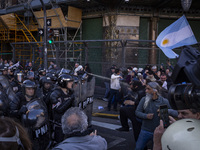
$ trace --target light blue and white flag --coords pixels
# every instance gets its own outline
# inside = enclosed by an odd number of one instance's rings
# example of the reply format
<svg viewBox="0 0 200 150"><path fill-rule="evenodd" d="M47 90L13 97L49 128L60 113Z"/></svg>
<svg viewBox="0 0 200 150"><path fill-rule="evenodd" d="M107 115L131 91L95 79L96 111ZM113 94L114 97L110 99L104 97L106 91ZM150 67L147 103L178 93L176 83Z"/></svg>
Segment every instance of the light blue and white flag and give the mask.
<svg viewBox="0 0 200 150"><path fill-rule="evenodd" d="M168 58L175 58L179 56L171 49L179 47L186 45L192 45L197 43L197 41L187 20L185 16L183 14L183 16L166 28L160 33L156 40L156 43L157 45L163 52Z"/></svg>

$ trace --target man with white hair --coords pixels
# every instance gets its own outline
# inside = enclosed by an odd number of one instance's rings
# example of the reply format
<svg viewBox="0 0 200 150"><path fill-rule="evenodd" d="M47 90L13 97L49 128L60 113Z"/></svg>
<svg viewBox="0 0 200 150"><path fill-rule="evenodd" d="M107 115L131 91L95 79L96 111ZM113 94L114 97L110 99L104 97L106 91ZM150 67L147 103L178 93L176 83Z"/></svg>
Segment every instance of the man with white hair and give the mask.
<svg viewBox="0 0 200 150"><path fill-rule="evenodd" d="M82 65L79 65L79 63L75 63L75 66L74 75L78 76L76 75L78 75L78 71L82 71L83 69Z"/></svg>
<svg viewBox="0 0 200 150"><path fill-rule="evenodd" d="M149 142L147 141L153 140L153 133L156 127L159 125L160 121L157 110L159 109L159 106L163 105L167 105L169 109L170 107L168 100L160 96L160 91L161 87L155 82L149 82L146 87L146 96L141 99L135 113L137 117L142 119L142 125L140 133L137 141L135 150L143 150L146 145Z"/></svg>
<svg viewBox="0 0 200 150"><path fill-rule="evenodd" d="M53 150L107 150L107 143L105 139L100 136L96 135L96 129L95 132L91 132L90 128L89 130L88 128L88 123L86 114L81 110L77 107L73 107L69 109L68 109L62 117L62 128L63 132L67 138L55 147Z"/></svg>

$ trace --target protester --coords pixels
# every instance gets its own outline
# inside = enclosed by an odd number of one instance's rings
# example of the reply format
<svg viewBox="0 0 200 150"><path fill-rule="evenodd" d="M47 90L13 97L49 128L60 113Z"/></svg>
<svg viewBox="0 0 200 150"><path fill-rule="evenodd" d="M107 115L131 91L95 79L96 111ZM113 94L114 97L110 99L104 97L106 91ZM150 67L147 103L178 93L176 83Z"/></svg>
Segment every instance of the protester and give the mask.
<svg viewBox="0 0 200 150"><path fill-rule="evenodd" d="M106 79L104 81L105 89L105 93L103 99L104 101L108 101L108 99L110 95L110 80ZM115 72L115 67L112 66L112 67L107 70L106 73L106 77L110 79L112 74Z"/></svg>
<svg viewBox="0 0 200 150"><path fill-rule="evenodd" d="M136 109L139 102L142 97L145 96L145 90L140 81L133 81L130 86L130 90L126 96L125 97L124 106L120 107L120 120L122 127L121 127L115 130L122 131L129 131L128 119L130 119L132 123L132 127L135 140L136 141L137 141L141 127L141 122L139 121L138 120L135 115L135 109Z"/></svg>
<svg viewBox="0 0 200 150"><path fill-rule="evenodd" d="M88 127L87 117L84 112L79 109L81 108L75 107L71 107L73 108L68 109L62 117L62 128L63 132L67 138L55 147L53 150L70 150L74 149L85 150L107 150L107 143L105 139L100 136L97 135L96 131L92 132Z"/></svg>
<svg viewBox="0 0 200 150"><path fill-rule="evenodd" d="M117 111L117 105L120 98L120 93L119 93L121 89L120 83L119 80L123 78L120 76L120 71L119 69L115 69L115 73L111 75L110 88L110 95L108 103L108 111L112 110L111 109L111 104L113 96L114 96L114 103L113 101L114 105L114 110Z"/></svg>
<svg viewBox="0 0 200 150"><path fill-rule="evenodd" d="M160 96L160 86L155 82L149 82L146 87L146 96L141 99L135 113L136 113L136 116L142 119L142 125L140 133L137 141L135 150L143 150L146 145L148 141L153 140L153 133L155 129L159 124L159 122L160 118L159 118L157 110L160 108L158 107L165 104L169 107L167 108L171 108L169 104L168 100Z"/></svg>

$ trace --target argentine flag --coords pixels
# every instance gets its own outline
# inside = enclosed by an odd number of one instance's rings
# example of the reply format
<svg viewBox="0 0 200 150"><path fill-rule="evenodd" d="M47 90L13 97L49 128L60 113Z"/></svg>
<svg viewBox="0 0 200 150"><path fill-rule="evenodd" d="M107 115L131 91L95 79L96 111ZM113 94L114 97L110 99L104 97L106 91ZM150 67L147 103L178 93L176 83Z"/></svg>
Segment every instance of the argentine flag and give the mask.
<svg viewBox="0 0 200 150"><path fill-rule="evenodd" d="M185 16L183 14L183 16L166 28L160 33L156 40L156 43L157 45L163 52L168 58L175 58L179 56L171 49L179 47L186 45L192 45L197 43L197 41L187 20Z"/></svg>

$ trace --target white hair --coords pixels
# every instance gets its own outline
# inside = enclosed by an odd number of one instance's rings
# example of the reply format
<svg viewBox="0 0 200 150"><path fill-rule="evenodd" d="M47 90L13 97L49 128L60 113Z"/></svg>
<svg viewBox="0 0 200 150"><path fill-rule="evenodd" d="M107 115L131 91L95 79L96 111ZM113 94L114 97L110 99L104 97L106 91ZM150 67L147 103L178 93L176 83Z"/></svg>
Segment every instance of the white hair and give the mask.
<svg viewBox="0 0 200 150"><path fill-rule="evenodd" d="M61 121L62 123L62 129L64 134L69 134L67 135L77 132L81 132L81 133L85 131L86 130L88 126L88 122L87 120L88 118L84 112L77 107L71 107L73 108L69 108L62 117ZM78 118L76 119L74 119L71 123L69 118L74 115L76 115L74 116Z"/></svg>
<svg viewBox="0 0 200 150"><path fill-rule="evenodd" d="M149 85L153 90L157 92L157 95L160 95L160 92L161 88L157 82L150 82L146 85ZM143 108L145 109L148 105L153 96L153 94L146 93L145 101L144 104Z"/></svg>

